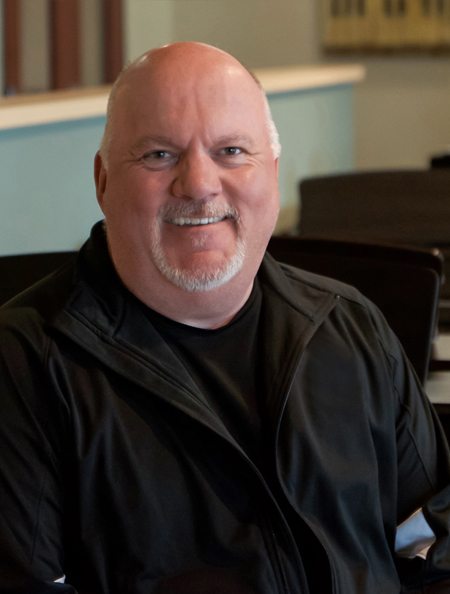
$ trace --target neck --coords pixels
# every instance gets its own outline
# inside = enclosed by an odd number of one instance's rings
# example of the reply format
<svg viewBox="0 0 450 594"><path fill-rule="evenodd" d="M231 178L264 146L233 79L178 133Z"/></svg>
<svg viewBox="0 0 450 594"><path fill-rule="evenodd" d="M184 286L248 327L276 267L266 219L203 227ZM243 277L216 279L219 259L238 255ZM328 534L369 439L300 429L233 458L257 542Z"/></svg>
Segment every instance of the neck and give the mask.
<svg viewBox="0 0 450 594"><path fill-rule="evenodd" d="M231 296L225 295L221 288L209 291L200 291L195 294L184 295L180 303L173 302L169 304L155 302L158 300L152 300L145 304L165 316L178 322L191 326L204 329L214 329L219 328L228 324L246 303L252 291L253 282L242 295L238 296L235 294ZM217 295L220 291L221 295Z"/></svg>
<svg viewBox="0 0 450 594"><path fill-rule="evenodd" d="M163 278L160 283L152 283L151 288L133 283L129 279L123 277L118 269L119 275L127 288L141 301L146 305L157 312L175 321L191 326L204 329L214 329L224 326L229 323L244 305L250 296L253 286L254 275L250 281L245 282L240 273L235 277L220 287L207 291L187 291L176 286Z"/></svg>

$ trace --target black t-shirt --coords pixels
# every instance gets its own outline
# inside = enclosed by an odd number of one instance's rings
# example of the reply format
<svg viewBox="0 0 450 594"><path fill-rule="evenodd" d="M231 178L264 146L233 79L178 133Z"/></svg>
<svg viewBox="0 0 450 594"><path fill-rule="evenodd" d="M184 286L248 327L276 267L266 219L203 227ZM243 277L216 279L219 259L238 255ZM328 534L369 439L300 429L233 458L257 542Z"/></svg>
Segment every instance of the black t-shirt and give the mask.
<svg viewBox="0 0 450 594"><path fill-rule="evenodd" d="M259 466L262 449L262 434L260 410L262 386L259 362L261 354L260 326L259 319L261 311L262 295L259 283L256 279L249 298L243 307L229 323L221 328L209 330L189 326L170 319L148 308L147 315L154 326L184 366L211 407L222 421L232 436L252 460Z"/></svg>

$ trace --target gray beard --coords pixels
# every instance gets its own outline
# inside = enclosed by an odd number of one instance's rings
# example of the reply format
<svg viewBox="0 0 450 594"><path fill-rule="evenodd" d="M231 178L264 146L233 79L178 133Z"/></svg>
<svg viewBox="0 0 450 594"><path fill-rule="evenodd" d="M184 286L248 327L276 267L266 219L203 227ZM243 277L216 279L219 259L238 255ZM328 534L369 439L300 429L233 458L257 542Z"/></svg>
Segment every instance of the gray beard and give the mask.
<svg viewBox="0 0 450 594"><path fill-rule="evenodd" d="M238 235L235 252L224 264L211 271L206 271L199 267L191 270L182 269L169 265L161 245L160 222L156 221L153 229L151 250L154 263L162 275L174 285L186 291L208 291L223 285L233 278L241 269L244 263L246 243L239 233L239 217L237 211L231 207L225 206L218 206L198 202L172 207L167 207L160 213L159 220L184 216L189 217L215 217L229 215L237 221L238 229Z"/></svg>

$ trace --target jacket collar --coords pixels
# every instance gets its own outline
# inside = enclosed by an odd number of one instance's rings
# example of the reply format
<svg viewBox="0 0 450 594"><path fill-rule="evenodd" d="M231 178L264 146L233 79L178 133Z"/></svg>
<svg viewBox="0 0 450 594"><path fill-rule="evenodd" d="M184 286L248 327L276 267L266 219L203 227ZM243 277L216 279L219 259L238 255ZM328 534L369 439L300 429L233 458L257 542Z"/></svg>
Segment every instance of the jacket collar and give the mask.
<svg viewBox="0 0 450 594"><path fill-rule="evenodd" d="M259 276L263 292L263 301L262 322L264 330L263 337L264 366L263 371L266 390L266 404L268 417L274 421L271 426L276 440L280 422L290 391L292 383L308 344L320 326L335 306L339 297L336 293L322 287L318 277L292 267L276 263L271 256L266 253L259 272Z"/></svg>
<svg viewBox="0 0 450 594"><path fill-rule="evenodd" d="M108 335L117 333L123 324L123 315L128 306L139 307L139 300L125 288L117 274L110 258L107 245L105 228L102 221L93 226L90 238L81 249L77 261L76 287L75 294L79 297L67 306L74 312L84 313L85 319L97 325ZM259 280L271 295L271 300L276 300L289 306L295 311L316 326L320 325L327 314L329 302L334 300L336 294L318 282L319 277L301 271L293 267L278 263L266 252L258 274ZM94 313L87 307L83 297L87 293L98 305Z"/></svg>

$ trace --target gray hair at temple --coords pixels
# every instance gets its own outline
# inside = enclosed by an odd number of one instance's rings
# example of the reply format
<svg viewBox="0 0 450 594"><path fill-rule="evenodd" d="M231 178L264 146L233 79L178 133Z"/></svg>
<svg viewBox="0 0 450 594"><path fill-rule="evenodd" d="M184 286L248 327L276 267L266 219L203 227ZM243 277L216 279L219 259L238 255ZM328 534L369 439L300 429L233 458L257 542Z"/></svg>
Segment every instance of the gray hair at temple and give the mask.
<svg viewBox="0 0 450 594"><path fill-rule="evenodd" d="M123 70L116 80L112 87L107 106L107 119L103 136L100 144L99 153L103 162L105 169L108 169L108 160L113 131L112 119L112 114L116 97L117 91L121 83L122 77L127 70L136 63L131 61ZM281 150L281 145L279 139L279 135L274 122L268 100L265 92L260 82L256 76L251 70L247 69L260 90L262 94L265 107L266 123L268 131L274 159L280 158ZM136 62L141 59L139 57Z"/></svg>
<svg viewBox="0 0 450 594"><path fill-rule="evenodd" d="M257 85L261 92L264 100L265 108L266 122L267 126L274 159L278 159L281 153L281 145L279 139L279 135L273 119L269 103L265 92L260 81L252 70L246 69L249 73Z"/></svg>

